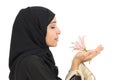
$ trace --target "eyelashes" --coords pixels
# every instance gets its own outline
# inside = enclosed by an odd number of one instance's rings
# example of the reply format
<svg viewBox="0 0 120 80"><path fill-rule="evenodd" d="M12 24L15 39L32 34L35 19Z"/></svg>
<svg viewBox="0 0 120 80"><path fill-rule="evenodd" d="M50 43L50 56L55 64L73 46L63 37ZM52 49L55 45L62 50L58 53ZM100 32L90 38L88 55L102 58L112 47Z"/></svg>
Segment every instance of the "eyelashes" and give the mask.
<svg viewBox="0 0 120 80"><path fill-rule="evenodd" d="M52 25L51 29L55 29L54 25L53 27Z"/></svg>

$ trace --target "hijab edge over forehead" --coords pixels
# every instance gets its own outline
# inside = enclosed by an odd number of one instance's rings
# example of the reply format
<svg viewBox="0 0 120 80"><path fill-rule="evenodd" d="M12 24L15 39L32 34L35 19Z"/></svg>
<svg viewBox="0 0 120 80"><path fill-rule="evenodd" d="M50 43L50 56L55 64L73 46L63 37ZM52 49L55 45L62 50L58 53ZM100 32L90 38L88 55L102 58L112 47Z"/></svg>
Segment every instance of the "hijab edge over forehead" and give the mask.
<svg viewBox="0 0 120 80"><path fill-rule="evenodd" d="M39 20L37 20L41 22L36 23L40 26L44 26L46 27L42 29L46 31L47 29L47 27L55 16L55 15L52 11L47 8L43 7L33 6L35 7L28 7L29 12L30 11L32 18L37 18L37 16ZM47 24L42 25L39 23L43 22L42 23L46 22ZM40 10L41 8L41 12L39 13L40 12L36 13L35 12ZM43 18L47 18L47 20L43 19ZM39 14L41 15L43 16L39 16ZM42 20L39 19L41 19L42 17ZM46 32L45 33L46 35Z"/></svg>

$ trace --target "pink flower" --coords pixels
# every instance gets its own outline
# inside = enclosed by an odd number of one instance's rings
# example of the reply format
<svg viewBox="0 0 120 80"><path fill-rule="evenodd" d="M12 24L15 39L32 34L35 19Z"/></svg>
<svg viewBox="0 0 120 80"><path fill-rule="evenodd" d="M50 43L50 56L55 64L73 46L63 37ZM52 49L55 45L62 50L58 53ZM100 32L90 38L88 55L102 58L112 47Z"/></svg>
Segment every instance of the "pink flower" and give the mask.
<svg viewBox="0 0 120 80"><path fill-rule="evenodd" d="M84 38L84 36L82 37L79 36L79 37L78 41L71 43L75 45L71 47L74 49L73 50L86 51L87 51L86 48Z"/></svg>

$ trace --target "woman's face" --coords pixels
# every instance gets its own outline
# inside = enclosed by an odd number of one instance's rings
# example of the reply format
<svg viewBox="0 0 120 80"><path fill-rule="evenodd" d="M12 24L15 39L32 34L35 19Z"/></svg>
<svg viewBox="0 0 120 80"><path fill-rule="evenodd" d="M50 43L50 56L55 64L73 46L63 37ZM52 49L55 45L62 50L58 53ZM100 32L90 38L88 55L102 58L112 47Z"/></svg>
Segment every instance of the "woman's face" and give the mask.
<svg viewBox="0 0 120 80"><path fill-rule="evenodd" d="M58 39L59 37L57 36L61 33L58 27L57 26L56 22L56 18L54 17L50 24L47 26L47 30L46 39L46 43L49 47L53 47L57 46Z"/></svg>

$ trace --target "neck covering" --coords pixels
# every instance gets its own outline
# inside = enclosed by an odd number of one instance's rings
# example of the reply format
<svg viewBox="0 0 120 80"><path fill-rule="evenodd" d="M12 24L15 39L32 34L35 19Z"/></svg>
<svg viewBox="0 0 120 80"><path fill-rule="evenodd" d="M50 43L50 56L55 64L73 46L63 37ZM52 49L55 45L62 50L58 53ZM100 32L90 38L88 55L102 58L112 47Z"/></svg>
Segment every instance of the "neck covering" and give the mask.
<svg viewBox="0 0 120 80"><path fill-rule="evenodd" d="M54 58L53 57L51 51L50 51L48 46L47 45L45 40L47 29L48 24L49 24L54 17L56 15L53 12L48 9L44 7L41 7L35 6L33 7L28 7L20 10L17 16L13 25L13 28L11 40L10 50L9 63L10 73L9 78L10 76L10 80L14 80L12 79L15 78L15 74L17 70L18 66L18 65L22 59L26 56L31 55L45 55L46 57L46 61L48 61L50 65L51 65L51 64L55 66ZM58 70L54 68L53 68L54 70ZM57 75L57 71L56 71L56 75Z"/></svg>

